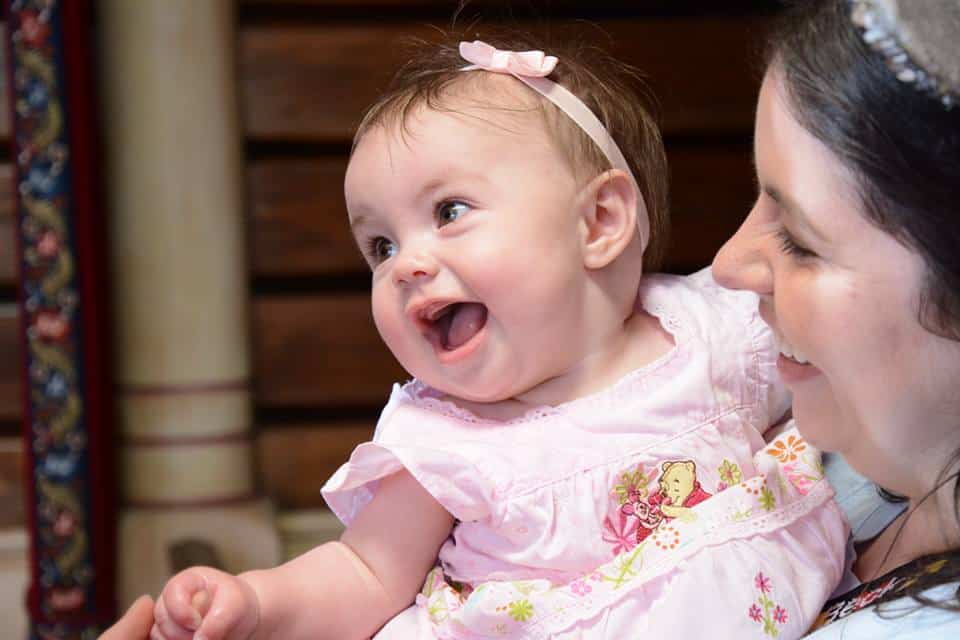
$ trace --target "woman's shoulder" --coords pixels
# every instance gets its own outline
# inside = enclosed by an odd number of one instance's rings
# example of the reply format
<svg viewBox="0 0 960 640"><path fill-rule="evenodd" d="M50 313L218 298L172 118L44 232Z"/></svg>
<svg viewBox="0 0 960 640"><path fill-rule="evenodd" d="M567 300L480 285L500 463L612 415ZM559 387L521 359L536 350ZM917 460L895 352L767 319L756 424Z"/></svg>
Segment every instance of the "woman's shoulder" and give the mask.
<svg viewBox="0 0 960 640"><path fill-rule="evenodd" d="M827 640L843 638L847 640L872 639L941 640L947 638L960 638L960 611L944 609L932 606L924 606L912 597L905 597L860 609L841 619L820 628L804 637L810 640ZM960 581L936 586L923 592L922 596L934 602L956 602L957 591L960 587Z"/></svg>
<svg viewBox="0 0 960 640"><path fill-rule="evenodd" d="M808 637L823 640L831 638L933 638L960 637L960 549L919 558L829 601L825 606Z"/></svg>

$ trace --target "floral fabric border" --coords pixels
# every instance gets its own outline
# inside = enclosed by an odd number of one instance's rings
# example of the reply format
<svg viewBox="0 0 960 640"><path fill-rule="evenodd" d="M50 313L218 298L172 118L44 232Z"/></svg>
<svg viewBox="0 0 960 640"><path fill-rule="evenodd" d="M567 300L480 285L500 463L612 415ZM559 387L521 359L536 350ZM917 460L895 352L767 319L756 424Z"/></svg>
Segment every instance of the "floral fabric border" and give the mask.
<svg viewBox="0 0 960 640"><path fill-rule="evenodd" d="M102 230L94 171L95 152L89 67L94 60L88 54L89 6L85 0L10 0L6 3L13 123L13 157L15 161L21 328L24 375L24 432L29 480L27 484L32 576L28 601L31 619L31 638L93 639L112 618L115 538L112 513L114 488L111 457L104 446L111 415L103 396L107 384L102 295Z"/></svg>

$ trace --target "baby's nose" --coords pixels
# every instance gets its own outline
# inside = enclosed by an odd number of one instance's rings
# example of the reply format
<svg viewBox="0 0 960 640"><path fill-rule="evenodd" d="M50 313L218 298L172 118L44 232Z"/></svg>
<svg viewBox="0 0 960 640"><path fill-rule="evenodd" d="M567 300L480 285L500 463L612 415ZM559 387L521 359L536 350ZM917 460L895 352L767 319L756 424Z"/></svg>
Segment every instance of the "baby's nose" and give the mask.
<svg viewBox="0 0 960 640"><path fill-rule="evenodd" d="M426 251L420 250L418 251L401 252L397 257L394 268L394 279L397 284L413 282L420 279L431 278L437 275L438 267L436 260Z"/></svg>

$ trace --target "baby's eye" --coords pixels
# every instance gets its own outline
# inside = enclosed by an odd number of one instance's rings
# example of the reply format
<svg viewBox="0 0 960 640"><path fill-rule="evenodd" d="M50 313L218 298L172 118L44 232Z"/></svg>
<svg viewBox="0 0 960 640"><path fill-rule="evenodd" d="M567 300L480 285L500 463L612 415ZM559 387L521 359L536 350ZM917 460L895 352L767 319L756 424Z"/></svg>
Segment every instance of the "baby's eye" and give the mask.
<svg viewBox="0 0 960 640"><path fill-rule="evenodd" d="M456 201L443 202L438 206L436 214L438 226L444 226L455 221L470 210L470 206L462 202Z"/></svg>
<svg viewBox="0 0 960 640"><path fill-rule="evenodd" d="M368 242L367 253L370 257L374 265L380 264L391 257L396 254L396 247L394 243L388 239L382 236L372 237Z"/></svg>

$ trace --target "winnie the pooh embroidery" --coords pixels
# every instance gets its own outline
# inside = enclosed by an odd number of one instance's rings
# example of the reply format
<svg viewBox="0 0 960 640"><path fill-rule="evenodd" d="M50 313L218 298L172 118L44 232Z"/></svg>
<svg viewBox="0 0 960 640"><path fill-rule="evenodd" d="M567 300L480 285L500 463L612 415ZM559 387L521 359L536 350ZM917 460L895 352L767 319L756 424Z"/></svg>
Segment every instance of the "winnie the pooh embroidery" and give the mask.
<svg viewBox="0 0 960 640"><path fill-rule="evenodd" d="M703 489L696 477L696 463L690 459L682 461L667 461L662 463L659 481L659 490L649 497L644 506L633 505L632 510L641 520L637 528L637 543L641 542L651 534L662 522L677 518L686 520L694 518L690 508L712 496Z"/></svg>

